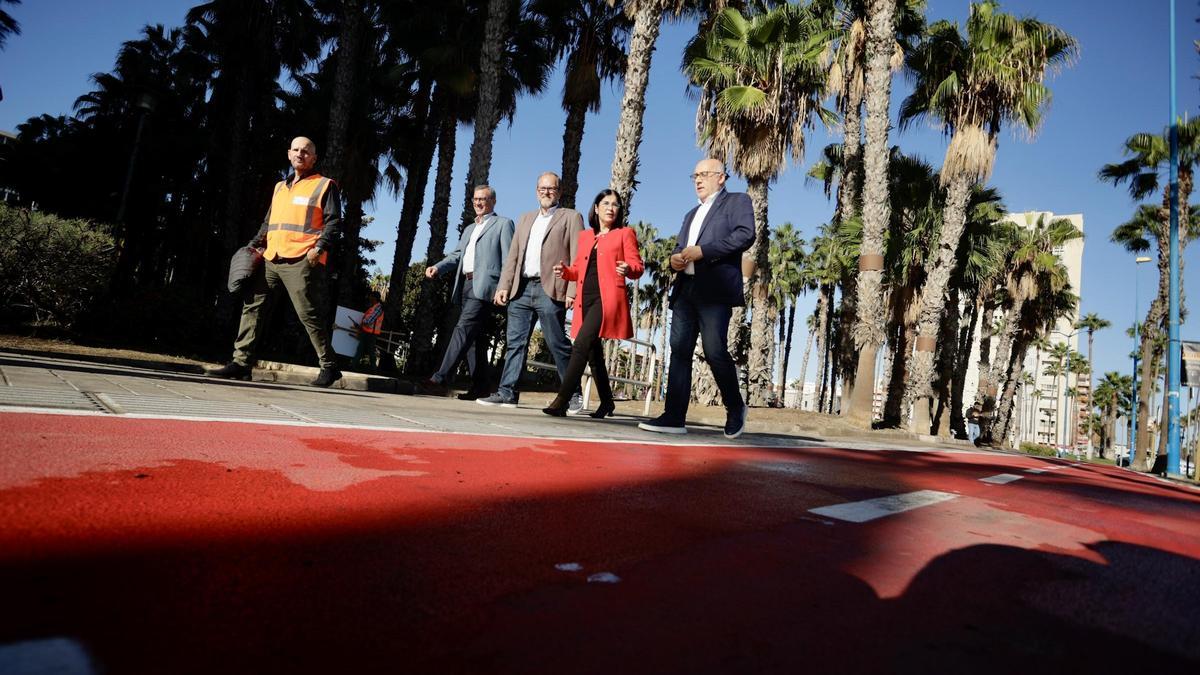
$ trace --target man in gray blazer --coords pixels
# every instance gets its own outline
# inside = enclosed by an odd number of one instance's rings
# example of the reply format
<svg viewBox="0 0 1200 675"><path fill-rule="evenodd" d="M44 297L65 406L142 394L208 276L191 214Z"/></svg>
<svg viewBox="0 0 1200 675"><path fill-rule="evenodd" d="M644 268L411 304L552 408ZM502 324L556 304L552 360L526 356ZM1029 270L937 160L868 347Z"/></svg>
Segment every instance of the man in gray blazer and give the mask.
<svg viewBox="0 0 1200 675"><path fill-rule="evenodd" d="M490 186L481 185L474 188L472 204L477 218L463 231L456 249L435 265L426 268L425 275L429 280L454 270L453 302L461 304L461 313L439 369L421 385L422 394L445 395L448 384L461 361L466 358L472 381L471 389L458 397L463 400L474 400L488 395L490 389L487 372L487 329L494 313L492 302L503 265L508 254L514 231L513 221L495 214L496 192Z"/></svg>
<svg viewBox="0 0 1200 675"><path fill-rule="evenodd" d="M539 209L522 214L517 224L513 245L509 250L494 298L495 305L507 307L507 352L498 391L491 396L477 400L479 404L516 407L519 396L519 379L525 368L529 342L535 325L540 319L544 335L561 380L565 375L571 349L565 330L566 307L574 298L576 284L556 277L552 268L562 260L574 260L579 233L583 228L583 218L576 210L558 206L560 180L558 174L547 172L539 176L536 191ZM567 411L575 415L582 410L582 396L575 394Z"/></svg>

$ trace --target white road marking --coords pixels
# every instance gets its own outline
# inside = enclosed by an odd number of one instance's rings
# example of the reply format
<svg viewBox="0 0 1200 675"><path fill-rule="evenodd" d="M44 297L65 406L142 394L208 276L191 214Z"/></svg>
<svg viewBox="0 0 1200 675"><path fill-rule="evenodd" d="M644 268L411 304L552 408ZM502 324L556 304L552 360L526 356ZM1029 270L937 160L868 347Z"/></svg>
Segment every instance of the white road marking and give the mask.
<svg viewBox="0 0 1200 675"><path fill-rule="evenodd" d="M1010 483L1021 479L1023 477L1015 474L1002 473L984 478L978 479L982 482L999 485Z"/></svg>
<svg viewBox="0 0 1200 675"><path fill-rule="evenodd" d="M618 583L622 580L618 576L610 572L601 572L590 575L587 579L588 583L606 583L613 584Z"/></svg>
<svg viewBox="0 0 1200 675"><path fill-rule="evenodd" d="M1039 474L1051 471L1055 471L1067 468L1067 466L1061 465L1051 465L1049 466L1044 466L1036 468L1031 468L1025 469L1025 473L1035 474Z"/></svg>
<svg viewBox="0 0 1200 675"><path fill-rule="evenodd" d="M879 518L950 500L956 498L956 494L931 490L922 490L913 492L854 502L821 507L808 510L812 513L845 521L859 523L866 522Z"/></svg>

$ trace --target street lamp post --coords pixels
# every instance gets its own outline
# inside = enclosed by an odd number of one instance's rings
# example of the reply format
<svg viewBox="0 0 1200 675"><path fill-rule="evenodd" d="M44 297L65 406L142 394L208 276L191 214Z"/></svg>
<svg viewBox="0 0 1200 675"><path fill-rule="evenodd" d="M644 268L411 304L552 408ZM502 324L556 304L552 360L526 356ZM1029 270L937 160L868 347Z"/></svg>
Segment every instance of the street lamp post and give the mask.
<svg viewBox="0 0 1200 675"><path fill-rule="evenodd" d="M1170 156L1169 173L1170 195L1169 268L1169 308L1168 317L1169 337L1167 361L1167 430L1167 474L1178 474L1180 464L1179 409L1180 371L1182 362L1180 336L1179 220L1178 143L1178 121L1176 115L1176 69L1175 0L1170 0L1169 41L1170 58L1169 133Z"/></svg>
<svg viewBox="0 0 1200 675"><path fill-rule="evenodd" d="M1138 290L1140 277L1137 266L1143 263L1152 261L1150 257L1138 256L1135 260L1135 270L1134 274L1135 282L1133 341L1134 345L1133 358L1133 384L1131 406L1131 413L1130 436L1128 440L1128 454L1127 467L1132 469L1137 449L1138 386L1138 376L1139 346L1138 340L1139 296Z"/></svg>

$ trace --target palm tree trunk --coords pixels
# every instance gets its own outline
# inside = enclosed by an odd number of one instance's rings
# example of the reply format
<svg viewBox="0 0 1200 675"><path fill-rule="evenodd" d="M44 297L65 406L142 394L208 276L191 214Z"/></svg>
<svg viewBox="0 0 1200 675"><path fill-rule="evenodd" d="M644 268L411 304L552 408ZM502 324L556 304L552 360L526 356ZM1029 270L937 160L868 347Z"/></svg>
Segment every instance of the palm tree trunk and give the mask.
<svg viewBox="0 0 1200 675"><path fill-rule="evenodd" d="M780 399L781 403L786 403L787 380L787 376L796 312L796 305L794 299L789 306L788 310L787 327L783 344L783 350L780 379L781 383ZM800 393L802 396L802 388Z"/></svg>
<svg viewBox="0 0 1200 675"><path fill-rule="evenodd" d="M1012 360L1007 380L1004 382L1001 396L997 406L996 424L993 425L993 440L1004 444L1009 435L1009 429L1012 418L1012 408L1014 403L1016 388L1022 377L1024 370L1024 355L1025 347L1023 346L1018 357Z"/></svg>
<svg viewBox="0 0 1200 675"><path fill-rule="evenodd" d="M333 98L329 113L329 125L323 164L326 173L340 182L343 190L348 173L345 162L347 138L351 122L352 109L356 100L355 91L358 72L363 63L359 53L362 40L368 22L362 0L344 0L342 4L342 20L338 35Z"/></svg>
<svg viewBox="0 0 1200 675"><path fill-rule="evenodd" d="M343 215L342 238L337 258L339 268L337 296L341 305L349 306L355 301L353 280L359 272L360 262L358 251L362 216L361 187L355 184L352 171L346 160L349 131L356 101L360 98L356 94L359 71L362 66L361 46L368 23L362 0L347 0L343 5L342 21L338 37L333 98L329 114L329 123L323 167L326 173L338 181L347 205Z"/></svg>
<svg viewBox="0 0 1200 675"><path fill-rule="evenodd" d="M963 416L965 381L974 338L978 325L982 302L978 298L970 306L970 316L967 326L961 330L958 342L958 358L954 369L955 373L952 382L950 427L952 431L960 437L966 436L965 420Z"/></svg>
<svg viewBox="0 0 1200 675"><path fill-rule="evenodd" d="M409 265L420 213L423 208L425 188L434 148L429 127L429 116L431 81L427 79L420 83L414 105L414 115L415 127L424 130L421 137L415 144L407 166L408 174L404 191L402 212L397 226L397 236L387 297L385 323L390 327L398 326L400 321Z"/></svg>
<svg viewBox="0 0 1200 675"><path fill-rule="evenodd" d="M836 206L838 219L845 219L851 217L860 210L860 194L859 177L861 172L862 152L861 103L847 106L844 111L843 127L844 131L842 168Z"/></svg>
<svg viewBox="0 0 1200 675"><path fill-rule="evenodd" d="M1168 248L1169 243L1162 237L1159 242L1158 262L1159 282L1158 292L1148 311L1142 328L1139 358L1141 359L1138 387L1137 425L1136 448L1145 450L1144 462L1151 463L1150 432L1148 426L1150 398L1153 392L1155 367L1161 354L1158 344L1163 322L1166 315L1169 291Z"/></svg>
<svg viewBox="0 0 1200 675"><path fill-rule="evenodd" d="M961 175L952 177L947 193L942 229L937 250L932 257L932 264L921 295L922 303L918 324L915 348L908 360L905 409L913 409L910 431L929 434L934 358L940 321L944 311L946 289L955 264L955 256L965 223L966 209L972 183L971 177Z"/></svg>
<svg viewBox="0 0 1200 675"><path fill-rule="evenodd" d="M1089 384L1087 396L1087 402L1089 413L1094 406L1093 396L1094 392L1093 353L1094 329L1088 329L1088 380ZM1090 439L1091 435L1089 431L1089 440L1087 448L1087 460L1093 459L1093 448Z"/></svg>
<svg viewBox="0 0 1200 675"><path fill-rule="evenodd" d="M883 239L890 220L890 202L888 191L890 149L888 143L891 74L890 60L894 51L895 33L894 21L896 6L895 0L869 0L867 4L866 65L865 79L866 107L864 162L863 209L863 231L857 285L857 316L853 331L854 344L858 352L854 391L847 413L851 421L861 428L870 428L871 422L877 352L885 337L882 278L883 268ZM843 168L843 185L852 171ZM852 121L857 126L857 113Z"/></svg>
<svg viewBox="0 0 1200 675"><path fill-rule="evenodd" d="M840 285L842 295L838 313L839 320L835 326L839 356L836 362L838 375L842 383L842 389L839 408L842 415L847 415L850 400L853 398L854 384L858 361L858 351L854 344L852 327L849 323L857 313L857 275L845 274Z"/></svg>
<svg viewBox="0 0 1200 675"><path fill-rule="evenodd" d="M947 305L947 312L942 324L940 340L942 347L938 355L939 376L937 383L937 413L932 421L931 432L935 435L941 434L942 422L946 409L950 404L951 386L954 376L954 368L958 358L957 349L960 318L959 303L959 292L957 288L951 288L950 295ZM947 423L947 433L950 427Z"/></svg>
<svg viewBox="0 0 1200 675"><path fill-rule="evenodd" d="M452 110L451 95L441 84L433 92L431 117L429 127L438 129L437 147L438 157L437 172L429 222L430 235L425 256L426 264L430 265L443 257L447 239L449 202L451 198L453 161L455 153L455 136L457 121ZM439 321L421 320L412 327L412 334L406 368L409 373L426 373L432 368L431 354L436 352L434 345L434 333L439 327ZM445 284L429 283L421 285L416 317L436 317L445 315L448 289Z"/></svg>
<svg viewBox="0 0 1200 675"><path fill-rule="evenodd" d="M800 379L801 385L799 395L800 399L800 403L799 407L803 408L804 398L804 392L807 382L807 368L809 359L817 333L817 325L815 320L809 329L805 349L803 354L800 372ZM814 311L814 318L819 315L820 310L819 305ZM813 408L815 411L816 407L814 404ZM816 390L814 387L814 394Z"/></svg>
<svg viewBox="0 0 1200 675"><path fill-rule="evenodd" d="M1018 332L1025 299L1023 295L1018 294L1010 308L1006 313L1003 331L997 348L996 359L992 362L987 378L990 391L982 391L982 397L977 393L976 401L986 405L986 396L995 397L1001 385L1000 378L1009 363L1009 356Z"/></svg>
<svg viewBox="0 0 1200 675"><path fill-rule="evenodd" d="M586 102L575 102L569 106L565 123L563 141L561 190L559 204L568 208L575 208L582 140L584 135L586 118L588 106Z"/></svg>
<svg viewBox="0 0 1200 675"><path fill-rule="evenodd" d="M775 348L775 363L779 363L779 374L775 379L775 385L772 389L772 394L773 398L780 401L784 400L784 393L787 388L787 376L786 365L784 362L784 354L785 342L787 339L787 310L779 312L779 341Z"/></svg>
<svg viewBox="0 0 1200 675"><path fill-rule="evenodd" d="M819 314L817 332L817 373L816 385L817 403L815 410L821 413L824 409L826 363L828 352L827 326L829 322L829 307L831 303L827 290L827 285L821 284L819 291L818 306Z"/></svg>
<svg viewBox="0 0 1200 675"><path fill-rule="evenodd" d="M645 110L645 99L653 53L660 30L663 13L661 5L657 2L642 2L637 5L630 37L626 71L624 77L625 88L616 136L616 144L611 173L610 187L622 196L625 214L630 212L638 164L638 154L643 132L643 118Z"/></svg>
<svg viewBox="0 0 1200 675"><path fill-rule="evenodd" d="M507 22L510 9L514 0L488 0L483 41L480 55L476 110L474 116L474 134L466 180L464 203L461 220L462 228L475 217L471 201L475 186L487 183L492 159L493 137L500 118L499 99L500 76L499 71L503 46L507 41L508 31Z"/></svg>
<svg viewBox="0 0 1200 675"><path fill-rule="evenodd" d="M749 179L747 191L752 200L754 211L756 236L755 241L747 255L752 256L755 262L755 269L749 281L751 292L751 317L750 348L747 361L749 387L747 404L756 407L766 406L769 400L772 381L774 342L772 329L774 322L774 313L770 295L772 272L769 265L770 231L768 219L768 184L765 178Z"/></svg>

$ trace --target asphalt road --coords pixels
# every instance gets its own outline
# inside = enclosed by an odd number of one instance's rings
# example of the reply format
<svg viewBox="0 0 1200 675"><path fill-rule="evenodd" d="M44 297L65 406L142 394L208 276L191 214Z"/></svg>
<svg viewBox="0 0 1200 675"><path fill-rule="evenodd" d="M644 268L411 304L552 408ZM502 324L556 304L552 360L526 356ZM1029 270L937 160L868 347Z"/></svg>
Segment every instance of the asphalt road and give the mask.
<svg viewBox="0 0 1200 675"><path fill-rule="evenodd" d="M991 453L906 449L749 435L733 445L704 430L672 444L636 430L634 421L542 420L536 411L501 412L451 400L410 399L397 426L244 418L249 406L197 417L235 399L201 380L165 383L183 397L175 414L162 402L153 414L62 406L0 405L0 673L471 673L1194 672L1200 661L1200 492L1116 468ZM288 410L343 406L345 393L264 389L245 400ZM130 399L157 382L155 374L109 375ZM8 388L33 387L37 368L1 364Z"/></svg>

